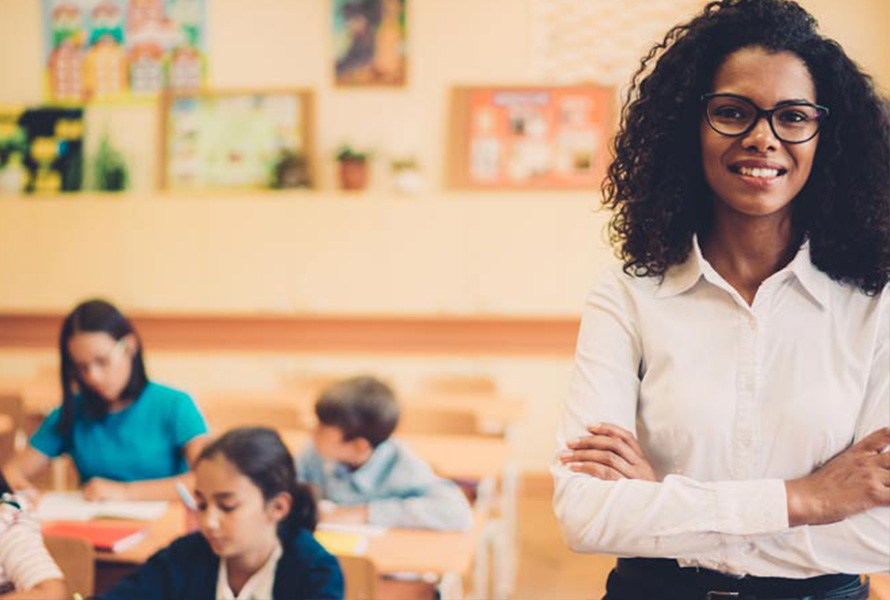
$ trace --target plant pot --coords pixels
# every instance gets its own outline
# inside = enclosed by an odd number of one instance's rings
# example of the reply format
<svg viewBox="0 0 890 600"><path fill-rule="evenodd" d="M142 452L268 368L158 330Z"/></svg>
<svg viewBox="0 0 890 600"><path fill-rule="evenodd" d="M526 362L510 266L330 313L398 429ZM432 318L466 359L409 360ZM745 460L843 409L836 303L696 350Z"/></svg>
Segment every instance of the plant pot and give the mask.
<svg viewBox="0 0 890 600"><path fill-rule="evenodd" d="M366 187L368 179L368 164L366 160L348 159L340 159L340 178L341 188L345 190L361 190Z"/></svg>

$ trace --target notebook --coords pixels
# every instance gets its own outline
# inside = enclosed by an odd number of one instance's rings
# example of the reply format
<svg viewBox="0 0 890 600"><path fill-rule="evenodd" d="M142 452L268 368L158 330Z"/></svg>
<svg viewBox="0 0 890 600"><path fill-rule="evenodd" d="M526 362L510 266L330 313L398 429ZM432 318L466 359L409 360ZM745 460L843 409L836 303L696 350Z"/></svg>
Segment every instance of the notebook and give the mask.
<svg viewBox="0 0 890 600"><path fill-rule="evenodd" d="M336 555L346 555L350 556L361 555L366 552L370 539L366 536L354 533L348 533L337 531L329 531L317 530L314 535L317 541L330 553Z"/></svg>
<svg viewBox="0 0 890 600"><path fill-rule="evenodd" d="M67 537L76 537L88 540L97 551L120 552L133 546L145 538L147 534L146 528L139 526L121 524L111 521L103 521L96 520L88 522L78 521L59 521L43 526L43 534Z"/></svg>
<svg viewBox="0 0 890 600"><path fill-rule="evenodd" d="M165 501L101 501L93 502L84 500L81 492L51 492L43 495L38 504L36 512L37 518L44 521L85 521L97 518L109 518L139 520L154 520L159 518L167 511L169 504Z"/></svg>

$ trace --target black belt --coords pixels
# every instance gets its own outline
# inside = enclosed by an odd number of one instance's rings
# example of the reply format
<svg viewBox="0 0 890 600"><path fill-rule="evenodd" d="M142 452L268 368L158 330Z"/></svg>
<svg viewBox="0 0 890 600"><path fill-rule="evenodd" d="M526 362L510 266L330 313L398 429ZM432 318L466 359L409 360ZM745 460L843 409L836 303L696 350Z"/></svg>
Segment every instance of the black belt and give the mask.
<svg viewBox="0 0 890 600"><path fill-rule="evenodd" d="M781 600L830 598L840 590L856 588L860 582L859 575L843 574L833 574L804 579L796 579L748 576L739 578L708 569L692 567L681 567L672 559L622 558L617 561L616 572L623 579L640 582L653 590L661 590L664 596L676 596L683 593L706 600Z"/></svg>

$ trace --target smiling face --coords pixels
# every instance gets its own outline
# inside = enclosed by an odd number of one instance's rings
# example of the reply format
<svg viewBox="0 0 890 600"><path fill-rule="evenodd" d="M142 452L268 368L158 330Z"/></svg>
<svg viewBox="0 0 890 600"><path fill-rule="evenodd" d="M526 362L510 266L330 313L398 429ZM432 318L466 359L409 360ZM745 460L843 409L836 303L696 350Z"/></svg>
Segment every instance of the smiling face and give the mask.
<svg viewBox="0 0 890 600"><path fill-rule="evenodd" d="M274 542L279 522L289 513L291 500L290 494L282 493L267 501L258 487L220 453L199 461L195 468L196 481L195 494L198 506L199 527L216 555L231 558L262 551Z"/></svg>
<svg viewBox="0 0 890 600"><path fill-rule="evenodd" d="M748 133L735 138L721 135L709 125L703 111L700 128L703 167L706 180L715 197L715 216L719 218L728 211L752 217L788 216L792 202L809 178L818 141L818 135L803 144L787 144L776 137L765 118L759 119ZM760 47L742 48L728 56L716 72L712 93L744 96L763 109L770 109L784 102L795 101L817 102L814 83L804 62L791 52L771 53Z"/></svg>

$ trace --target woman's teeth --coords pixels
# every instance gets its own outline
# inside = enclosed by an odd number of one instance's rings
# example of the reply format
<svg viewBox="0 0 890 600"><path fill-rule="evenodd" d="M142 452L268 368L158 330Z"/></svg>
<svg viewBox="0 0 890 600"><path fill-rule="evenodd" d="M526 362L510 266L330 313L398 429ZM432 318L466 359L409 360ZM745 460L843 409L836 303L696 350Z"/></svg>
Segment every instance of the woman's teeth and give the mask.
<svg viewBox="0 0 890 600"><path fill-rule="evenodd" d="M769 178L773 178L779 176L779 170L772 168L761 168L739 167L738 172L742 175L754 177Z"/></svg>

